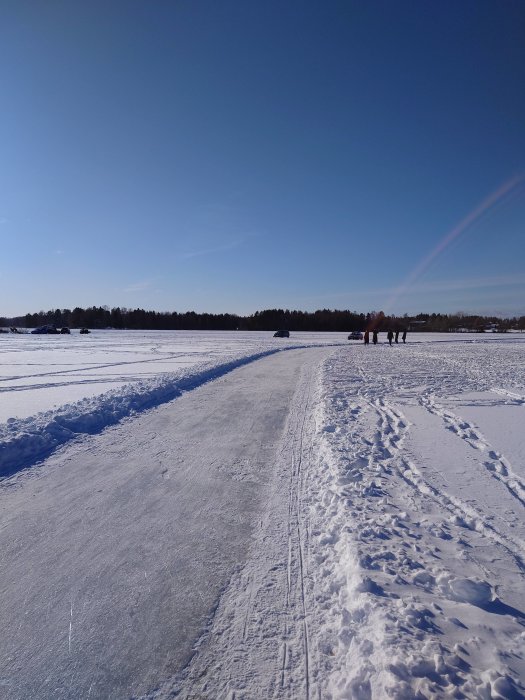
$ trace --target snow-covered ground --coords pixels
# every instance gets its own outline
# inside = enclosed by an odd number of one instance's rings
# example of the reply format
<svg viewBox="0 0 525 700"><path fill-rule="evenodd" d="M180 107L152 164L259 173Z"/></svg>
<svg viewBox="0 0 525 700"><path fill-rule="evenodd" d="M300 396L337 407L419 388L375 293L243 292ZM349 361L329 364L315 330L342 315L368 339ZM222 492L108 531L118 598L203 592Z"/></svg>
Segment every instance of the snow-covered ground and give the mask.
<svg viewBox="0 0 525 700"><path fill-rule="evenodd" d="M251 698L525 698L525 335L409 335L407 344L370 346L346 340L346 334L293 334L290 339L273 339L270 334L99 331L89 336L0 336L0 475L0 556L6 568L1 577L0 697L10 698Z"/></svg>
<svg viewBox="0 0 525 700"><path fill-rule="evenodd" d="M320 621L322 643L330 672L327 695L335 697L447 697L523 697L525 686L525 339L458 341L449 337L433 337L417 346L379 347L371 352L339 352L324 365L321 378L322 396L318 411L322 460L320 495L312 500L317 536L313 548L320 559L320 568L313 573L316 605L325 604L330 614ZM331 546L322 552L328 529Z"/></svg>

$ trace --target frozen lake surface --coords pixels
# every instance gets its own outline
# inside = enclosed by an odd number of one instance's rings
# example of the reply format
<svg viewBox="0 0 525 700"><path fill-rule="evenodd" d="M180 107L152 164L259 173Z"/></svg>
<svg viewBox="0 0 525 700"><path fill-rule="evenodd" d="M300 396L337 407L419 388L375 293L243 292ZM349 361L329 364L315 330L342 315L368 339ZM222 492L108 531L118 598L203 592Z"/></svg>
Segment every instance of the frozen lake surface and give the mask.
<svg viewBox="0 0 525 700"><path fill-rule="evenodd" d="M155 331L138 331L96 330L87 335L80 335L77 330L68 335L0 335L0 388L2 399L0 406L0 423L12 417L22 418L88 397L96 396L131 382L143 382L165 373L176 373L204 362L213 363L255 354L285 345L343 342L347 334L331 334L297 333L292 340L283 339L273 340L272 333Z"/></svg>
<svg viewBox="0 0 525 700"><path fill-rule="evenodd" d="M293 333L291 339L273 339L271 333L211 333L96 331L88 336L0 336L0 550L2 595L0 653L0 697L10 698L262 698L519 698L525 695L525 438L525 337L521 335L409 335L407 344L374 347L348 341L345 334Z"/></svg>

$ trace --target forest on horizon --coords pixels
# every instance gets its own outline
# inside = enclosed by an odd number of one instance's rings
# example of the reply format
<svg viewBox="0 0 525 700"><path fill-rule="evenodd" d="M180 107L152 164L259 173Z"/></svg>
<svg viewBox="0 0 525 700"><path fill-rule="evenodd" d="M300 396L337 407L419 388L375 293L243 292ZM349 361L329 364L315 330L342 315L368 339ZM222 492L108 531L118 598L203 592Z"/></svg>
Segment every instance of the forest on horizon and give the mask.
<svg viewBox="0 0 525 700"><path fill-rule="evenodd" d="M51 324L60 327L102 329L108 328L138 330L223 330L268 331L286 329L291 331L348 332L375 328L380 331L389 329L434 332L445 332L463 329L480 332L491 326L503 332L510 330L525 330L525 316L506 318L465 314L461 312L450 314L438 313L396 316L374 311L365 314L353 311L323 309L312 312L278 309L268 309L249 315L198 313L191 311L185 313L149 311L140 308L130 309L123 307L92 306L88 308L60 309L31 313L17 317L0 317L0 327L32 328Z"/></svg>

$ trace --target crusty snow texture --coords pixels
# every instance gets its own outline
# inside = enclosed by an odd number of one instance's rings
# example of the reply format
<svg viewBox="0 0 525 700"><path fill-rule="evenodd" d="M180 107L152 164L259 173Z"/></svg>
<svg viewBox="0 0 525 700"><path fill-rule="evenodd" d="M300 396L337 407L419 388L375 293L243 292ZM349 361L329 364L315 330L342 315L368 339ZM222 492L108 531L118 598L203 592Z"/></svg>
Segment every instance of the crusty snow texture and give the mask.
<svg viewBox="0 0 525 700"><path fill-rule="evenodd" d="M318 644L328 672L320 682L322 698L428 698L433 697L524 698L525 613L523 609L525 546L523 516L525 487L523 438L517 426L525 426L524 375L524 344L507 342L498 346L470 343L369 348L366 352L339 352L324 365L321 378L323 397L318 409L321 459L319 497L311 501L319 529L312 546L319 563L313 574L317 608L325 607L326 613L319 621ZM517 461L506 458L501 424L504 419L516 427L508 447ZM464 416L477 411L496 438L493 443L476 424Z"/></svg>

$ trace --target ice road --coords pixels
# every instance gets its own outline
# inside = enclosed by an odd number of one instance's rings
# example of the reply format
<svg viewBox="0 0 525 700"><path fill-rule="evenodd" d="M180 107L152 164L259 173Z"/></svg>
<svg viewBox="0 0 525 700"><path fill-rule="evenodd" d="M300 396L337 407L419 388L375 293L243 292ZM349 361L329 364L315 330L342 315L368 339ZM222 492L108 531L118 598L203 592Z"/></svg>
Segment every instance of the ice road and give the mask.
<svg viewBox="0 0 525 700"><path fill-rule="evenodd" d="M223 589L246 559L254 528L259 528L275 469L276 450L298 382L311 382L310 375L330 350L314 349L284 352L238 369L171 402L63 450L45 461L37 470L0 491L0 557L2 561L0 635L1 682L0 696L12 699L113 698L135 697L153 689L161 679L173 677L186 665Z"/></svg>

